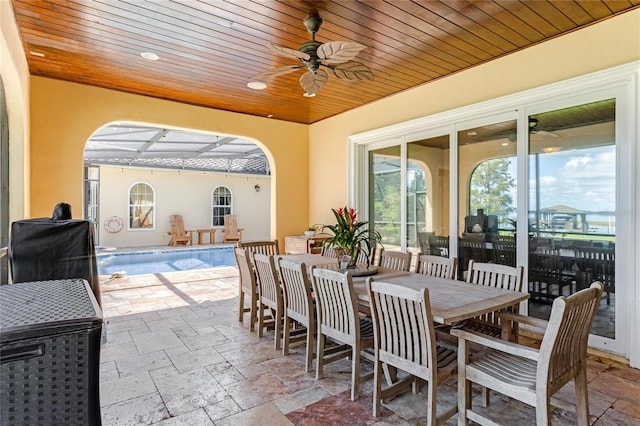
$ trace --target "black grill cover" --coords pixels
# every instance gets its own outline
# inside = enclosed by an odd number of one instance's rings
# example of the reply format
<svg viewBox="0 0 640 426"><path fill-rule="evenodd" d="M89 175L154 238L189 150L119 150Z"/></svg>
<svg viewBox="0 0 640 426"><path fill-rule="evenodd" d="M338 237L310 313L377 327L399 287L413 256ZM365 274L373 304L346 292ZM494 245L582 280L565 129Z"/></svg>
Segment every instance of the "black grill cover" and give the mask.
<svg viewBox="0 0 640 426"><path fill-rule="evenodd" d="M99 282L95 252L93 224L89 221L76 219L62 220L54 220L47 218L39 218L16 221L12 223L9 247L9 258L12 279L14 283L37 281L81 278L87 280L99 305L101 305Z"/></svg>

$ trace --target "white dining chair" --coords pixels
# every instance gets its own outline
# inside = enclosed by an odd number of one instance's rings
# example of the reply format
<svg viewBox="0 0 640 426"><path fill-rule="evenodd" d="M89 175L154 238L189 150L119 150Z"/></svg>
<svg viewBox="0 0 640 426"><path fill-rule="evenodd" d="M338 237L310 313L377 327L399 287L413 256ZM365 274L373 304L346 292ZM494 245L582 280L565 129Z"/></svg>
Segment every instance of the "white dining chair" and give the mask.
<svg viewBox="0 0 640 426"><path fill-rule="evenodd" d="M305 372L311 371L312 366L314 343L316 328L316 320L310 282L306 264L279 259L278 263L283 290L284 315L283 322L283 343L282 350L283 355L288 355L291 342L306 340ZM296 328L294 333L292 329L292 320L305 328Z"/></svg>
<svg viewBox="0 0 640 426"><path fill-rule="evenodd" d="M391 398L411 387L416 394L419 379L427 380L427 425L443 424L457 412L458 406L450 408L438 418L436 413L437 387L447 379L455 376L457 366L455 351L437 345L434 330L428 289L417 290L397 285L371 279L367 280L367 289L369 296L374 326L375 346L373 415L377 417L381 411L381 404L384 399ZM398 368L410 374L404 378L396 381L386 388L382 389L383 366Z"/></svg>
<svg viewBox="0 0 640 426"><path fill-rule="evenodd" d="M361 375L360 360L361 355L373 362L373 353L366 350L373 347L373 325L370 318L359 316L350 272L345 273L312 267L312 283L316 302L317 316L317 322L316 379L321 379L324 374L324 365L349 357L352 361L351 398L353 401L358 400L360 383L371 378L372 374ZM340 346L325 350L325 343L327 337L340 344Z"/></svg>
<svg viewBox="0 0 640 426"><path fill-rule="evenodd" d="M568 297L560 296L554 300L548 322L535 318L506 313L500 315L504 317L503 325L506 329L515 321L546 329L539 350L478 333L455 329L451 333L459 339L458 352L458 425L467 425L469 420L482 425L496 425L495 420L490 419L488 410L478 411L472 409L471 383L476 383L536 408L536 425L542 426L551 425L551 397L572 379L575 383L577 425L589 425L587 378L586 374L588 337L595 314L598 308L603 288L602 282L595 282L591 286ZM471 343L480 346L484 349L470 357L469 347Z"/></svg>
<svg viewBox="0 0 640 426"><path fill-rule="evenodd" d="M257 280L259 302L258 315L258 337L262 337L264 328L273 325L275 333L274 340L274 346L277 351L281 348L283 313L283 297L280 285L280 281L273 255L266 255L255 252L253 260L256 272ZM266 311L268 308L271 313L271 317L269 321L266 320Z"/></svg>
<svg viewBox="0 0 640 426"><path fill-rule="evenodd" d="M450 279L457 279L457 257L449 258L425 254L419 254L415 272L421 274Z"/></svg>

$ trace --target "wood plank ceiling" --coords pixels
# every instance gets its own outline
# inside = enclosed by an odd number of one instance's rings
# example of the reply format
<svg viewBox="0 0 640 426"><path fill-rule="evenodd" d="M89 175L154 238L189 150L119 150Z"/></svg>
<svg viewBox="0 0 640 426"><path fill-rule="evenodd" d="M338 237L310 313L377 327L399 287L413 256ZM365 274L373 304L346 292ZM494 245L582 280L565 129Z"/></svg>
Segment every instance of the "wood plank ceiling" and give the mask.
<svg viewBox="0 0 640 426"><path fill-rule="evenodd" d="M355 1L249 0L152 0L11 0L31 74L219 109L307 124L315 122L379 99L483 63L638 7L640 0L579 0L545 1L541 0L475 1L450 0L442 1L377 0ZM296 60L275 54L264 46L271 43L295 49L311 38L303 23L304 18L316 12L324 21L316 38L322 42L340 40L355 41L368 47L355 58L372 68L374 81L347 81L330 76L327 84L312 98L305 98L298 81L303 71L270 78L266 90L250 90L245 84L254 76L270 68L299 64ZM140 56L143 51L159 55L158 61L147 61Z"/></svg>

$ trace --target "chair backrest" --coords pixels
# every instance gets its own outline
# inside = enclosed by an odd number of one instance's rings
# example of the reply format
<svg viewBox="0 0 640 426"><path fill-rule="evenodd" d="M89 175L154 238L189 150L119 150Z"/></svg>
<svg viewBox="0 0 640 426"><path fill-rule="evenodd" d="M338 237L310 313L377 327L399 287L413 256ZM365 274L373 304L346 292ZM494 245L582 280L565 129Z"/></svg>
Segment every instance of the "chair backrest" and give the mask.
<svg viewBox="0 0 640 426"><path fill-rule="evenodd" d="M480 285L521 292L522 292L524 268L521 266L513 267L488 263L480 263L470 259L467 274L467 282Z"/></svg>
<svg viewBox="0 0 640 426"><path fill-rule="evenodd" d="M343 343L353 345L360 340L360 331L356 301L350 272L345 273L312 267L312 283L316 302L317 316L317 327L318 333L331 337Z"/></svg>
<svg viewBox="0 0 640 426"><path fill-rule="evenodd" d="M421 253L429 254L431 249L430 248L429 237L431 236L435 236L434 232L417 232L417 240L419 249Z"/></svg>
<svg viewBox="0 0 640 426"><path fill-rule="evenodd" d="M450 279L456 279L457 275L457 258L455 257L450 259L448 258L432 255L420 254L416 266L416 273Z"/></svg>
<svg viewBox="0 0 640 426"><path fill-rule="evenodd" d="M244 248L248 250L250 258L253 262L254 255L257 253L265 255L276 255L280 254L279 252L278 243L277 239L272 241L255 241L249 242L239 241L237 244L238 247Z"/></svg>
<svg viewBox="0 0 640 426"><path fill-rule="evenodd" d="M272 307L283 306L283 298L280 289L280 282L273 255L266 255L258 253L254 253L254 265L257 275L258 293L261 300L265 303Z"/></svg>
<svg viewBox="0 0 640 426"><path fill-rule="evenodd" d="M511 240L502 240L502 238L514 238L505 236L498 240L493 240L493 259L494 263L515 267L516 265L516 245L515 241Z"/></svg>
<svg viewBox="0 0 640 426"><path fill-rule="evenodd" d="M428 240L430 253L429 254L437 256L445 257L449 257L449 236L428 235Z"/></svg>
<svg viewBox="0 0 640 426"><path fill-rule="evenodd" d="M412 253L407 251L407 253L396 251L389 251L381 249L379 258L378 265L382 267L402 271L409 271L410 269L411 259Z"/></svg>
<svg viewBox="0 0 640 426"><path fill-rule="evenodd" d="M465 236L459 240L459 244L460 258L463 263L469 260L474 260L477 262L487 262L487 245L485 239L484 234L465 234Z"/></svg>
<svg viewBox="0 0 640 426"><path fill-rule="evenodd" d="M381 362L387 363L397 367L409 373L429 380L433 379L437 366L436 361L437 355L432 315L429 300L429 294L427 289L416 290L401 286L374 280L370 278L367 282L367 287L370 303L374 329L375 348Z"/></svg>
<svg viewBox="0 0 640 426"><path fill-rule="evenodd" d="M170 220L171 232L173 236L179 237L183 237L187 236L184 226L183 221L183 217L180 215L170 215L169 220Z"/></svg>
<svg viewBox="0 0 640 426"><path fill-rule="evenodd" d="M299 322L304 325L308 325L313 319L313 308L311 290L311 284L309 280L305 263L298 263L279 259L278 264L281 280L283 285L284 301L284 305L287 316Z"/></svg>
<svg viewBox="0 0 640 426"><path fill-rule="evenodd" d="M224 215L224 237L226 241L231 240L241 240L241 230L238 228L236 216L232 214Z"/></svg>
<svg viewBox="0 0 640 426"><path fill-rule="evenodd" d="M554 299L548 324L541 345L539 353L537 376L537 390L553 393L562 386L579 371L581 364L586 363L588 338L594 316L599 306L603 288L602 282L595 282L588 288L580 291L566 298L561 296Z"/></svg>
<svg viewBox="0 0 640 426"><path fill-rule="evenodd" d="M252 265L250 260L248 251L246 249L238 248L234 248L234 252L236 260L239 270L239 274L240 282L242 289L250 294L253 292L257 292L257 287L255 275L253 271Z"/></svg>

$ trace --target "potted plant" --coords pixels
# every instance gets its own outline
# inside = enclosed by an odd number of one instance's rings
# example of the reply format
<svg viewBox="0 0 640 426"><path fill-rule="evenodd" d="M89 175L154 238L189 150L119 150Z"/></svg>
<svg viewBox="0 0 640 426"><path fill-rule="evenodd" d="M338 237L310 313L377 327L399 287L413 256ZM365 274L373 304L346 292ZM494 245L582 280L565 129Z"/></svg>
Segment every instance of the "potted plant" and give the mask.
<svg viewBox="0 0 640 426"><path fill-rule="evenodd" d="M337 222L332 225L324 225L321 229L332 231L326 234L330 237L324 244L328 247L338 247L343 248L350 254L349 268L355 267L359 252L363 251L367 259L367 268L369 265L369 259L372 247L381 240L381 236L377 231L369 229L367 221L358 221L356 209L344 207L345 208L331 209Z"/></svg>
<svg viewBox="0 0 640 426"><path fill-rule="evenodd" d="M304 236L308 238L314 237L316 232L316 228L315 226L311 226L305 231L304 232Z"/></svg>

